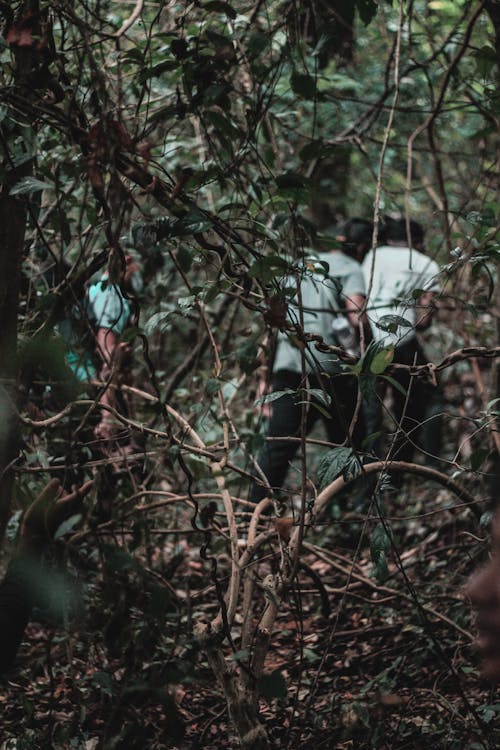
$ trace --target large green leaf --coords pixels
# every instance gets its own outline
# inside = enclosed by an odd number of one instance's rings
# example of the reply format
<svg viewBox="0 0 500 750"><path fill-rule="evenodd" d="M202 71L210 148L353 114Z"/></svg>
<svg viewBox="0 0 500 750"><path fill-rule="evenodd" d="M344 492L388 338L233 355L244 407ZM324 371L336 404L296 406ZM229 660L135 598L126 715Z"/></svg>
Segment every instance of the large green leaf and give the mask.
<svg viewBox="0 0 500 750"><path fill-rule="evenodd" d="M340 476L347 480L354 478L360 474L362 469L359 459L355 455L350 447L336 447L325 454L322 458L317 471L318 482L320 490L323 489Z"/></svg>
<svg viewBox="0 0 500 750"><path fill-rule="evenodd" d="M222 13L233 20L237 17L237 13L233 7L228 3L221 0L211 0L205 3L202 7L203 9L211 12Z"/></svg>
<svg viewBox="0 0 500 750"><path fill-rule="evenodd" d="M282 277L288 270L288 264L284 259L277 255L272 254L268 256L263 256L254 261L248 270L248 274L250 277L258 279L262 282L267 283L273 279Z"/></svg>
<svg viewBox="0 0 500 750"><path fill-rule="evenodd" d="M374 0L355 0L357 10L361 19L365 26L369 24L375 16L377 12L378 8L378 3Z"/></svg>
<svg viewBox="0 0 500 750"><path fill-rule="evenodd" d="M392 314L388 314L381 317L376 323L377 328L384 331L392 333L396 333L399 327L404 328L411 328L413 324L401 316ZM421 294L421 290L418 290L418 297Z"/></svg>
<svg viewBox="0 0 500 750"><path fill-rule="evenodd" d="M316 80L310 75L301 73L294 71L291 76L290 82L292 89L296 94L304 99L309 100L314 99L317 93Z"/></svg>
<svg viewBox="0 0 500 750"><path fill-rule="evenodd" d="M9 195L17 195L35 192L41 190L53 188L53 185L33 177L29 176L22 179L10 188Z"/></svg>
<svg viewBox="0 0 500 750"><path fill-rule="evenodd" d="M378 375L384 372L386 368L390 365L393 359L394 355L394 349L393 345L383 349L376 354L373 358L370 364L370 369L371 373Z"/></svg>
<svg viewBox="0 0 500 750"><path fill-rule="evenodd" d="M258 682L258 689L261 696L268 700L276 698L286 698L287 694L287 686L285 678L281 671L277 669L272 672L263 675Z"/></svg>
<svg viewBox="0 0 500 750"><path fill-rule="evenodd" d="M286 389L282 390L274 391L270 393L256 399L254 403L257 406L271 403L277 400L286 395L292 396L296 396L297 392L292 389Z"/></svg>

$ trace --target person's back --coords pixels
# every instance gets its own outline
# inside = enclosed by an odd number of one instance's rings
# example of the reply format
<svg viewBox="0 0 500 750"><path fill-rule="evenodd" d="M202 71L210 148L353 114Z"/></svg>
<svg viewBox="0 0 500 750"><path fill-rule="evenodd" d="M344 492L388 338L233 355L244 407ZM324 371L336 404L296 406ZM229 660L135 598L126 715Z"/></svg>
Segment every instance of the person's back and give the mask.
<svg viewBox="0 0 500 750"><path fill-rule="evenodd" d="M303 402L309 401L306 429L308 433L321 414L324 418L329 441L342 444L348 435L357 400L357 383L355 378L343 373L338 357L329 352L320 352L311 341L305 348L299 343L303 333L320 335L325 344L339 345L334 329L334 323L342 318L357 330L358 315L364 303L364 284L362 271L358 262L337 251L319 252L305 260L298 279L292 275L284 283L295 286L300 282L300 294L296 294L289 304L287 318L296 331L279 332L275 359L272 370L272 389L274 393L283 392L281 396L273 401L267 436L275 439L266 443L256 460L274 491L280 489L286 476L288 465L296 453L302 424ZM269 493L262 485L254 483L250 497L256 503ZM358 420L355 428L354 441L360 442L363 432L362 420ZM304 350L307 380L302 377L302 354ZM316 394L320 390L324 395L324 399L317 399Z"/></svg>
<svg viewBox="0 0 500 750"><path fill-rule="evenodd" d="M346 301L364 294L364 286L361 268L358 262L338 251L316 253L315 257L305 261L300 280L300 293L301 311L299 307L299 295L295 296L289 304L288 319L292 325L299 326L302 319L304 333L320 335L326 344L339 345L331 323L340 316L345 316L347 308ZM298 373L302 372L301 351L291 339L289 332L280 331L273 371L286 370ZM328 353L321 353L310 343L306 348L306 372L326 372L331 374L339 372L338 358ZM297 284L295 277L289 277L289 283Z"/></svg>
<svg viewBox="0 0 500 750"><path fill-rule="evenodd" d="M390 223L383 236L386 243L367 253L362 265L369 300L368 305L368 314L371 322L374 339L399 345L415 337L416 330L427 313L425 309L419 309L417 305L418 295L414 294L416 289L426 293L439 291L439 267L436 262L414 247L409 247L408 240L404 238L406 227L402 220ZM386 316L402 318L405 322L399 326L397 332L388 332L392 320ZM411 222L414 226L415 238L411 244L420 244L423 239L423 232L415 222Z"/></svg>
<svg viewBox="0 0 500 750"><path fill-rule="evenodd" d="M422 252L424 235L423 228L415 221L409 221L410 237L407 236L408 225L405 219L387 219L381 230L381 240L383 244L369 251L364 260L363 265L368 297L367 311L374 339L387 346L394 345L393 363L408 365L427 363L427 358L417 338L417 331L427 328L431 322L434 308L433 297L439 290L439 265ZM392 457L401 460L412 460L417 434L423 422L427 423L422 445L429 456L428 460L437 459L441 445L441 395L439 389L417 378L411 379L406 370L396 370L391 377L399 384L399 388L392 388L392 416L396 434L396 440L392 452ZM380 388L378 402L367 404L368 434L378 434L382 424L381 402L384 388ZM432 423L426 412L427 408L432 412Z"/></svg>

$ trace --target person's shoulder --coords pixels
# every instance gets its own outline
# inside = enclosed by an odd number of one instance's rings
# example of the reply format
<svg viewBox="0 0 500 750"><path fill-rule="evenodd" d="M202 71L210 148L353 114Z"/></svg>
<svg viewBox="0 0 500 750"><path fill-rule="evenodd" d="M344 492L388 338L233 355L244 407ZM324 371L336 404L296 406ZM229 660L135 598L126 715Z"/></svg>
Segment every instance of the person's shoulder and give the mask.
<svg viewBox="0 0 500 750"><path fill-rule="evenodd" d="M364 272L370 272L373 264L378 268L387 261L387 256L391 248L385 245L377 245L375 249L372 248L368 250L362 262L361 266Z"/></svg>
<svg viewBox="0 0 500 750"><path fill-rule="evenodd" d="M367 252L363 260L363 265L367 259L373 257L374 254L376 258L385 255L390 254L394 249L393 247L384 244L380 244L374 248L370 248Z"/></svg>
<svg viewBox="0 0 500 750"><path fill-rule="evenodd" d="M317 254L321 261L326 261L329 266L329 271L331 275L344 275L348 273L352 273L361 271L361 266L358 261L346 255L340 251L331 251L329 252Z"/></svg>
<svg viewBox="0 0 500 750"><path fill-rule="evenodd" d="M412 249L412 254L418 264L419 268L423 271L430 273L439 273L440 269L438 263L434 259L420 251Z"/></svg>

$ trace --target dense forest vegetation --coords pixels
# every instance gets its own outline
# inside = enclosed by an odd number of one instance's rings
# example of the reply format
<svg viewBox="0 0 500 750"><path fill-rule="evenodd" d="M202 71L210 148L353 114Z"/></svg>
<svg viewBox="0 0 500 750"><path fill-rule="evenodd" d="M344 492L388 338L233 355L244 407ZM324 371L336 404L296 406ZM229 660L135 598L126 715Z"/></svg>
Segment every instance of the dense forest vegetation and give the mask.
<svg viewBox="0 0 500 750"><path fill-rule="evenodd" d="M402 748L493 749L500 744L500 698L482 679L473 649L474 620L462 587L488 554L490 524L498 488L500 371L499 308L500 1L496 0L83 0L9 0L0 3L0 526L3 570L15 554L23 512L54 478L66 493L85 487L72 513L44 519L44 551L27 570L37 603L14 665L1 678L0 748L128 748ZM403 462L393 450L399 427L383 421L383 453L373 456L369 435L360 448L328 441L320 425L307 435L307 409L328 407L327 396L303 383L301 437L282 492L256 505L248 499L254 481L269 489L256 459L266 441L266 423L277 396L267 382L278 331L290 330L286 317L294 292L282 279L298 278L305 254L339 244L334 230L353 215L373 221L372 247L378 246L386 216L418 221L425 229L425 251L441 268L433 324L421 334L428 362L393 363L394 347L362 339L360 354L330 346L359 387L358 416L404 368L414 382L440 383L441 399L427 404L426 423L441 415L444 434L439 456L422 449ZM96 281L117 291L123 323L116 337L99 339L87 310ZM304 351L309 340L297 324L295 344ZM386 324L392 333L407 324L396 314ZM415 287L409 297L417 305L424 290Z"/></svg>

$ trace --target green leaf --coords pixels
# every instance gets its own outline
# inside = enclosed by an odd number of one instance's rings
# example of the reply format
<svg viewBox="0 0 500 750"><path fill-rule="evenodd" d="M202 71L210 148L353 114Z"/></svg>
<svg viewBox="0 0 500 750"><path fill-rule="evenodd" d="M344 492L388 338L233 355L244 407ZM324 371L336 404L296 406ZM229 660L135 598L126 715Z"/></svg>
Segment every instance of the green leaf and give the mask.
<svg viewBox="0 0 500 750"><path fill-rule="evenodd" d="M181 237L199 233L206 231L212 227L212 221L200 211L193 209L186 213L182 218L176 218L170 217L159 220L157 224L157 236L158 240L164 240L173 237Z"/></svg>
<svg viewBox="0 0 500 750"><path fill-rule="evenodd" d="M359 460L353 453L352 449L348 447L337 447L326 453L322 458L318 467L317 474L320 491L336 479L341 476L347 481L359 475L361 471L361 466Z"/></svg>
<svg viewBox="0 0 500 750"><path fill-rule="evenodd" d="M315 140L305 145L299 152L299 158L303 161L308 161L317 158L331 156L338 150L338 146L327 144L319 140Z"/></svg>
<svg viewBox="0 0 500 750"><path fill-rule="evenodd" d="M366 26L370 23L377 13L378 7L376 0L356 0L356 7L360 17L364 25Z"/></svg>
<svg viewBox="0 0 500 750"><path fill-rule="evenodd" d="M181 245L177 251L176 258L182 271L186 273L190 271L192 263L192 254L190 250L185 246Z"/></svg>
<svg viewBox="0 0 500 750"><path fill-rule="evenodd" d="M327 407L331 405L332 399L330 395L321 389L309 389L305 388L300 390L303 395L303 400L298 401L299 404L306 403L311 403L318 402L322 404Z"/></svg>
<svg viewBox="0 0 500 750"><path fill-rule="evenodd" d="M217 378L209 378L205 384L205 390L208 396L212 396L218 392L223 382Z"/></svg>
<svg viewBox="0 0 500 750"><path fill-rule="evenodd" d="M121 341L125 343L129 343L135 340L142 332L140 328L136 326L128 326L123 332L121 337Z"/></svg>
<svg viewBox="0 0 500 750"><path fill-rule="evenodd" d="M322 141L316 140L306 144L299 152L299 157L302 161L306 161L311 160L317 158L321 155L324 146Z"/></svg>
<svg viewBox="0 0 500 750"><path fill-rule="evenodd" d="M219 134L223 134L232 139L238 139L241 137L241 133L237 126L233 124L229 118L220 112L212 111L207 111L205 116L214 126Z"/></svg>
<svg viewBox="0 0 500 750"><path fill-rule="evenodd" d="M144 83L146 81L151 78L155 78L160 77L163 73L173 71L179 68L179 62L176 60L166 60L156 65L151 68L145 68L141 70L138 77L140 83Z"/></svg>
<svg viewBox="0 0 500 750"><path fill-rule="evenodd" d="M396 380L390 376L386 375L381 375L382 379L386 380L389 384L405 397L406 397L407 393L403 386Z"/></svg>
<svg viewBox="0 0 500 750"><path fill-rule="evenodd" d="M364 353L360 359L359 362L361 366L361 372L366 373L371 373L370 367L373 360L377 355L381 350L382 352L386 348L383 341L372 340L368 345Z"/></svg>
<svg viewBox="0 0 500 750"><path fill-rule="evenodd" d="M481 516L479 522L480 527L483 529L488 529L494 517L494 513L491 511L485 511Z"/></svg>
<svg viewBox="0 0 500 750"><path fill-rule="evenodd" d="M317 92L316 81L311 75L300 73L294 71L291 76L290 82L292 90L299 96L307 100L311 100L315 98Z"/></svg>
<svg viewBox="0 0 500 750"><path fill-rule="evenodd" d="M362 449L371 449L374 444L382 435L382 431L377 431L365 436L363 440L361 445Z"/></svg>
<svg viewBox="0 0 500 750"><path fill-rule="evenodd" d="M179 309L184 311L192 308L196 301L196 295L189 295L187 296L178 298L177 303Z"/></svg>
<svg viewBox="0 0 500 750"><path fill-rule="evenodd" d="M322 658L310 648L304 648L303 653L304 659L311 664L316 662Z"/></svg>
<svg viewBox="0 0 500 750"><path fill-rule="evenodd" d="M491 451L487 448L478 448L470 457L470 466L472 471L475 472L482 466L489 455Z"/></svg>
<svg viewBox="0 0 500 750"><path fill-rule="evenodd" d="M62 537L72 531L80 522L83 516L80 512L71 516L60 524L54 534L54 539L58 539Z"/></svg>
<svg viewBox="0 0 500 750"><path fill-rule="evenodd" d="M269 394L267 394L255 400L254 404L257 406L265 404L271 403L286 395L296 396L297 392L292 389L284 389L286 390L274 391Z"/></svg>
<svg viewBox="0 0 500 750"><path fill-rule="evenodd" d="M247 339L236 349L235 356L237 362L244 373L249 374L255 370L259 363L258 360L258 349L255 340L251 339Z"/></svg>
<svg viewBox="0 0 500 750"><path fill-rule="evenodd" d="M388 314L381 317L376 323L378 329L391 333L397 333L398 328L412 328L413 324L404 318L400 316L392 314ZM418 296L417 298L421 296L421 290L418 290Z"/></svg>
<svg viewBox="0 0 500 750"><path fill-rule="evenodd" d="M28 177L23 178L10 189L9 194L14 195L24 194L52 188L53 186L50 184L33 177L28 176Z"/></svg>
<svg viewBox="0 0 500 750"><path fill-rule="evenodd" d="M483 78L487 78L495 65L498 65L497 55L495 50L491 45L485 44L480 49L475 51L473 54L478 72Z"/></svg>
<svg viewBox="0 0 500 750"><path fill-rule="evenodd" d="M144 56L142 51L136 47L129 50L124 54L122 58L124 62L134 62L142 65L144 62Z"/></svg>
<svg viewBox="0 0 500 750"><path fill-rule="evenodd" d="M308 186L308 181L306 177L298 173L294 172L286 172L279 175L275 177L276 185L280 188L299 188Z"/></svg>
<svg viewBox="0 0 500 750"><path fill-rule="evenodd" d="M312 401L310 405L312 409L314 409L320 413L325 419L330 419L331 415L328 409L325 408L320 404L316 401ZM304 402L300 402L298 403L302 403Z"/></svg>
<svg viewBox="0 0 500 750"><path fill-rule="evenodd" d="M150 585L148 589L148 594L145 609L145 613L147 616L160 621L164 619L167 611L171 606L171 595L169 591L161 586L154 585Z"/></svg>
<svg viewBox="0 0 500 750"><path fill-rule="evenodd" d="M215 31L212 29L207 29L206 34L207 38L216 49L224 48L229 47L233 48L233 43L231 35L225 35Z"/></svg>
<svg viewBox="0 0 500 750"><path fill-rule="evenodd" d="M252 33L248 41L247 46L247 50L250 57L254 59L258 57L270 44L270 37L261 31L257 30Z"/></svg>
<svg viewBox="0 0 500 750"><path fill-rule="evenodd" d="M244 649L237 651L229 656L227 660L238 661L244 661L248 659L249 655L249 653L247 649Z"/></svg>
<svg viewBox="0 0 500 750"><path fill-rule="evenodd" d="M262 256L253 262L248 271L248 275L252 278L258 279L265 284L275 278L283 276L288 269L288 264L284 259L277 255L270 255L268 256Z"/></svg>
<svg viewBox="0 0 500 750"><path fill-rule="evenodd" d="M276 182L278 189L278 195L284 198L301 202L307 202L310 194L311 181L306 177L297 173L285 173L276 177Z"/></svg>
<svg viewBox="0 0 500 750"><path fill-rule="evenodd" d="M374 374L361 373L358 377L359 387L364 399L369 402L372 399L376 397L376 378Z"/></svg>
<svg viewBox="0 0 500 750"><path fill-rule="evenodd" d="M112 545L105 544L102 549L104 554L106 567L112 572L140 571L141 569L137 562L125 549Z"/></svg>
<svg viewBox="0 0 500 750"><path fill-rule="evenodd" d="M155 313L148 319L144 327L146 335L150 335L156 331L164 331L169 328L172 318L175 314L175 311L162 311L164 312Z"/></svg>
<svg viewBox="0 0 500 750"><path fill-rule="evenodd" d="M287 694L287 686L285 678L280 670L274 670L273 672L263 675L258 682L257 686L261 696L268 700L275 698L286 698Z"/></svg>
<svg viewBox="0 0 500 750"><path fill-rule="evenodd" d="M387 367L391 364L394 356L394 349L393 345L383 349L376 354L372 360L370 364L370 371L374 374L378 375L383 373Z"/></svg>
<svg viewBox="0 0 500 750"><path fill-rule="evenodd" d="M237 16L237 13L232 6L228 3L221 0L212 0L209 2L207 2L201 7L205 10L212 12L216 12L225 14L228 17L234 20Z"/></svg>
<svg viewBox="0 0 500 750"><path fill-rule="evenodd" d="M221 292L222 291L219 285L213 282L206 290L203 294L202 298L205 303L209 304L214 301Z"/></svg>
<svg viewBox="0 0 500 750"><path fill-rule="evenodd" d="M18 535L20 525L23 514L23 510L18 510L12 514L8 522L6 530L6 536L9 542L14 543Z"/></svg>

